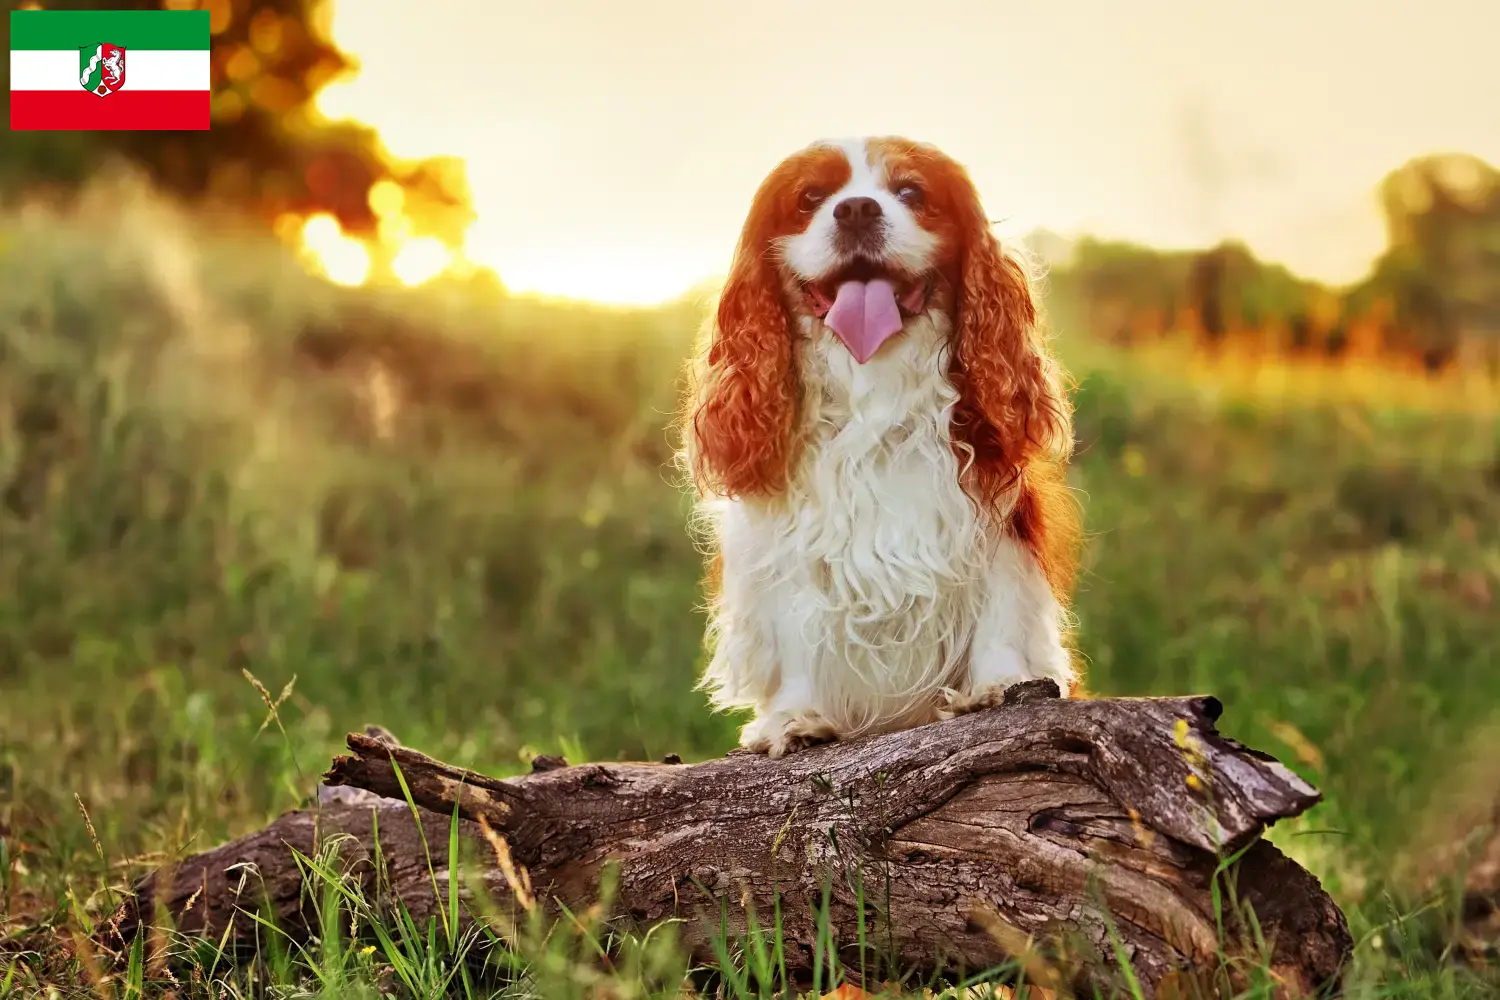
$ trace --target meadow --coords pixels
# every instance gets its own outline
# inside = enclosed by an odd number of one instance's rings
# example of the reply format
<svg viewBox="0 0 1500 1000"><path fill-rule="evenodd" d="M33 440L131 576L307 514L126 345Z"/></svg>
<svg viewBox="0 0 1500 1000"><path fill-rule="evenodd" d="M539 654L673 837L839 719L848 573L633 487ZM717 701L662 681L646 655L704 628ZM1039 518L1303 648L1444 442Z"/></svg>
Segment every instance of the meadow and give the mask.
<svg viewBox="0 0 1500 1000"><path fill-rule="evenodd" d="M709 713L693 682L701 661L700 558L688 537L667 427L702 302L632 312L516 299L476 281L406 290L340 289L308 276L290 255L256 235L186 219L136 189L102 185L70 209L13 208L0 219L0 995L374 996L388 954L349 951L331 978L309 957L171 982L163 973L105 983L71 944L133 877L169 856L212 846L305 801L346 732L375 722L438 758L499 774L519 770L538 752L579 760L713 757L733 746L738 721ZM1060 351L1078 380L1076 485L1090 534L1076 612L1091 688L1102 694L1218 694L1227 734L1277 755L1325 791L1327 801L1270 837L1314 871L1346 909L1359 946L1349 989L1355 997L1494 997L1500 980L1465 935L1455 887L1464 844L1486 834L1500 784L1500 433L1493 405L1420 407L1404 392L1314 393L1298 380L1218 379L1157 354L1127 354L1095 342L1060 301L1050 303ZM658 995L623 973L607 990L538 961L517 981L463 988L517 996ZM269 726L266 700L286 695Z"/></svg>

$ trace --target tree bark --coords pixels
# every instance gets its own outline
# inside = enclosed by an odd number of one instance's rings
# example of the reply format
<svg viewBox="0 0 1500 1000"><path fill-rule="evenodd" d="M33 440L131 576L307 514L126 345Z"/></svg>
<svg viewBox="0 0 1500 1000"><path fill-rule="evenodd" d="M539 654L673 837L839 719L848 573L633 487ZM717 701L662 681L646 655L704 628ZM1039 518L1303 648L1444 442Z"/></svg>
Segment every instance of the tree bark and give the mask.
<svg viewBox="0 0 1500 1000"><path fill-rule="evenodd" d="M345 861L372 887L376 825L390 889L419 920L437 912L446 896L448 831L456 804L464 837L479 843L483 882L503 908L516 902L477 821L502 834L542 903L581 908L596 903L606 862L620 865L609 914L619 925L641 927L683 916L680 939L705 960L725 912L731 933L745 930L747 905L763 924L778 903L789 970L804 975L813 966L819 904L827 886L831 932L847 968L861 968L858 928L863 907L868 966L883 956L904 972L979 971L1039 949L1046 959L1031 972L1070 985L1119 985L1123 953L1147 996L1178 995L1253 964L1271 969L1291 995L1338 988L1352 946L1344 916L1315 879L1259 836L1269 824L1309 809L1320 794L1273 758L1238 744L1215 731L1221 707L1215 698L1065 700L1050 681L1012 687L1001 707L929 726L802 751L776 761L741 751L700 764L567 764L541 758L528 776L498 779L442 764L380 735L354 734L327 774L319 808L288 813L265 829L143 879L111 928L117 945L162 910L184 931L238 942L254 932L242 909L268 905L292 934L308 934L301 876L289 847L309 855L335 833L349 834ZM1222 860L1241 852L1237 862L1219 875L1223 935L1219 931L1212 887ZM419 808L421 831L405 801L394 762Z"/></svg>

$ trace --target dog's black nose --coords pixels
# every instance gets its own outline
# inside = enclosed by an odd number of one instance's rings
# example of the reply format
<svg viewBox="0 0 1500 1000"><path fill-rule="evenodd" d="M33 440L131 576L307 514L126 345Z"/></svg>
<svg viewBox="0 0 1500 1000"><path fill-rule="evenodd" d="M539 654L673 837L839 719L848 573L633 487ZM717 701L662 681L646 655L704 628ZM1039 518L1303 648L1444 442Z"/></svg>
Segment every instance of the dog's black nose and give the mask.
<svg viewBox="0 0 1500 1000"><path fill-rule="evenodd" d="M834 207L834 217L841 227L853 230L859 230L869 226L881 218L882 210L879 203L873 198L865 196L845 198Z"/></svg>

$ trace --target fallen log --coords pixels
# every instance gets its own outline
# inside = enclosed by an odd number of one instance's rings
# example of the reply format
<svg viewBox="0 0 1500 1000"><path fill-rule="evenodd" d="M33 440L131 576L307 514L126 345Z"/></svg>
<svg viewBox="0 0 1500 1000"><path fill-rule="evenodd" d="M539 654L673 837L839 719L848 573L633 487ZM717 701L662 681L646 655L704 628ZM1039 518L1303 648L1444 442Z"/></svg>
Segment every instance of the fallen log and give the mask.
<svg viewBox="0 0 1500 1000"><path fill-rule="evenodd" d="M516 902L480 831L481 819L506 839L515 862L527 870L538 900L578 909L595 903L606 862L619 863L610 919L633 928L681 917L680 940L705 960L725 914L731 933L745 931L747 907L764 922L778 902L788 968L801 976L814 966L818 908L827 891L830 930L847 968L860 969L858 924L901 971L929 975L994 967L1035 946L1047 952L1047 968L1071 983L1116 986L1122 981L1117 956L1124 954L1147 996L1177 994L1185 981L1202 985L1250 966L1271 970L1290 995L1337 991L1352 945L1345 918L1317 881L1259 836L1270 823L1306 811L1320 794L1273 758L1221 736L1213 726L1222 709L1214 697L1066 700L1049 681L1012 687L1002 707L911 730L806 750L776 761L741 751L699 764L604 763L575 766L542 758L528 776L498 779L440 763L379 734L350 734L350 755L334 759L319 807L286 814L267 828L143 879L110 928L117 948L161 911L182 931L235 942L255 930L240 912L268 906L292 935L309 933L301 875L290 848L308 855L334 834L348 834L357 876L374 885L375 829L390 891L421 921L444 905L450 816L457 805L463 835L482 846L483 883L502 907ZM392 763L419 809L420 831ZM1223 912L1215 914L1215 878Z"/></svg>

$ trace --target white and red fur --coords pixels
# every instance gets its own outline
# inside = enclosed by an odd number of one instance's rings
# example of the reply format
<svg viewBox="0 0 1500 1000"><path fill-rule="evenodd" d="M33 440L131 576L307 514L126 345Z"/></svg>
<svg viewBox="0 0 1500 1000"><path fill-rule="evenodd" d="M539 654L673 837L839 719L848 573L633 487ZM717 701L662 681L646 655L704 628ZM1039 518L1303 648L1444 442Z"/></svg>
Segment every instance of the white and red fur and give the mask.
<svg viewBox="0 0 1500 1000"><path fill-rule="evenodd" d="M710 540L710 663L702 682L718 709L753 708L741 742L773 757L818 742L913 726L996 704L1007 685L1047 677L1072 694L1078 679L1066 635L1080 519L1064 478L1072 445L1071 412L1060 369L1046 348L1024 260L996 241L966 170L934 148L897 137L817 143L787 158L763 181L749 212L725 287L691 368L681 457L699 495L698 524ZM836 246L833 209L843 198L874 197L882 209L881 271L901 288L903 328L861 366L824 323L828 284L851 265Z"/></svg>

